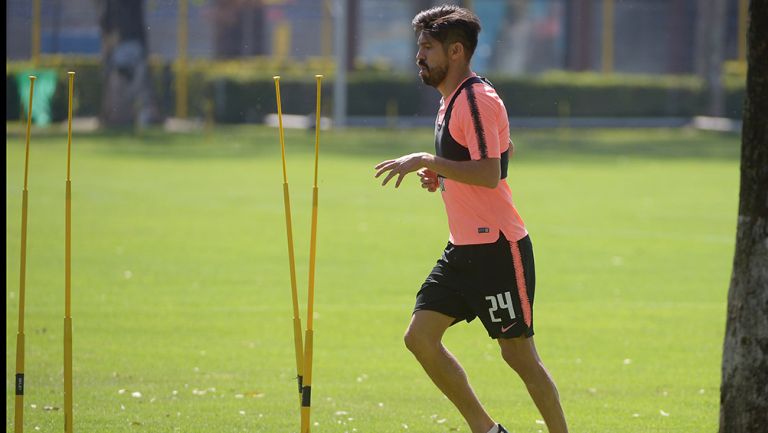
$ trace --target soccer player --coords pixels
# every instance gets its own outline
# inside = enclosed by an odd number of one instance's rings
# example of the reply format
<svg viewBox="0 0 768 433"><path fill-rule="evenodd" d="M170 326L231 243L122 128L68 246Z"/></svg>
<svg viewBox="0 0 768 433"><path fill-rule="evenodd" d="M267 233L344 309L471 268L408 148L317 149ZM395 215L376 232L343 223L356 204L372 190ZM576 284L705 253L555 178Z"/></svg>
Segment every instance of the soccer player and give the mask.
<svg viewBox="0 0 768 433"><path fill-rule="evenodd" d="M416 61L422 81L438 90L442 96L436 122L435 137L436 154L415 153L379 163L375 168L377 178L386 173L382 185L397 177L395 187L399 186L405 175L416 170L423 188L430 192L440 191L447 211L450 233L449 242L442 255L417 294L415 308L404 338L406 345L438 388L448 397L465 419L473 433L501 433L507 431L488 414L472 390L464 370L457 360L442 344L442 336L449 327L463 320L469 321L479 317L491 338L498 342L503 359L521 378L551 433L568 432L556 385L538 355L533 341L534 259L531 241L523 222L514 205L510 188L506 182L508 159L513 150L505 106L490 83L471 71L470 60L477 45L480 22L471 11L456 6L444 5L420 12L412 22L418 36Z"/></svg>

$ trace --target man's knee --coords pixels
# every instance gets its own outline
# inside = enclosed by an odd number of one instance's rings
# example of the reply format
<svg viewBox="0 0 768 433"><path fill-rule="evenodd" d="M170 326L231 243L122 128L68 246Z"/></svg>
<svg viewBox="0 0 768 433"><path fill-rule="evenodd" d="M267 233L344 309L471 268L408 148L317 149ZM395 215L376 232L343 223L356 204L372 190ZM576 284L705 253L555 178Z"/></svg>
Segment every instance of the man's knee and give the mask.
<svg viewBox="0 0 768 433"><path fill-rule="evenodd" d="M442 313L426 310L415 312L404 336L405 346L418 357L431 355L441 350L442 346L441 342L443 334L455 319Z"/></svg>
<svg viewBox="0 0 768 433"><path fill-rule="evenodd" d="M500 340L499 342L501 349L502 358L506 361L508 365L516 371L521 378L525 381L538 373L542 367L541 362L534 348L527 341L514 339L518 341L511 340L505 341Z"/></svg>
<svg viewBox="0 0 768 433"><path fill-rule="evenodd" d="M440 342L440 338L435 338L415 327L411 326L405 331L404 340L406 346L414 355L419 356L437 348Z"/></svg>

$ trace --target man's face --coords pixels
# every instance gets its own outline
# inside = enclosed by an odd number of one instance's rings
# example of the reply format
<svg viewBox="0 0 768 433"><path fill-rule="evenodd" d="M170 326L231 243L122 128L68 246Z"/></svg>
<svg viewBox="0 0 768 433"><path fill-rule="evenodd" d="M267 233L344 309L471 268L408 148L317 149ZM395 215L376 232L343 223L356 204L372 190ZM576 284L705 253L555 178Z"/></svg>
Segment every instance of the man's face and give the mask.
<svg viewBox="0 0 768 433"><path fill-rule="evenodd" d="M443 46L440 42L424 32L421 32L417 41L418 49L416 56L416 62L419 67L419 75L423 82L429 86L436 87L442 83L446 78L449 65L447 56Z"/></svg>

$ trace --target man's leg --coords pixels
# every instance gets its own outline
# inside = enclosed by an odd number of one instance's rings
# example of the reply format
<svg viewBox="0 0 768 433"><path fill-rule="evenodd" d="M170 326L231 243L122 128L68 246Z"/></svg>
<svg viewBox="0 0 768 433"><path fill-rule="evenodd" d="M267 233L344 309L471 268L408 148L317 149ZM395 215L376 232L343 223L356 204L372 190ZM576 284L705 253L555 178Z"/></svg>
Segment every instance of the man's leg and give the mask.
<svg viewBox="0 0 768 433"><path fill-rule="evenodd" d="M415 356L434 383L458 409L470 427L473 433L487 433L495 424L477 398L469 383L465 372L454 356L442 345L441 340L445 331L453 322L455 318L433 311L421 310L414 313L404 338L406 346Z"/></svg>
<svg viewBox="0 0 768 433"><path fill-rule="evenodd" d="M536 350L533 338L518 337L510 339L499 338L498 340L504 360L516 371L526 385L529 393L544 419L550 433L563 433L568 432L564 414L560 404L558 392L553 380L540 359Z"/></svg>

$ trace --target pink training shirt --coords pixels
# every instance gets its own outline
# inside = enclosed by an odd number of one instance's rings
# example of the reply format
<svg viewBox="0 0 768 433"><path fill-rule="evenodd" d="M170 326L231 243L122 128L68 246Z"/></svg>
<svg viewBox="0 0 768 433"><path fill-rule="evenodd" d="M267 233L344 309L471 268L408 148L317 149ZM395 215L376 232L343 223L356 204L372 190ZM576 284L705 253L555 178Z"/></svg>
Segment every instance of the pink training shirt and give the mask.
<svg viewBox="0 0 768 433"><path fill-rule="evenodd" d="M450 233L450 242L456 245L484 244L497 242L500 230L510 242L516 242L528 234L524 224L513 203L511 190L506 180L502 178L494 189L467 184L442 177L441 190L448 218ZM479 134L484 134L485 157L498 159L504 151L508 150L510 143L508 118L504 104L492 87L483 83L472 84L475 101L479 114L479 125L482 130L477 130L471 114L468 92L464 89L454 103L448 127L450 134L458 144L468 149L472 160L482 159ZM456 90L441 102L437 117L438 124L443 121L447 106Z"/></svg>

